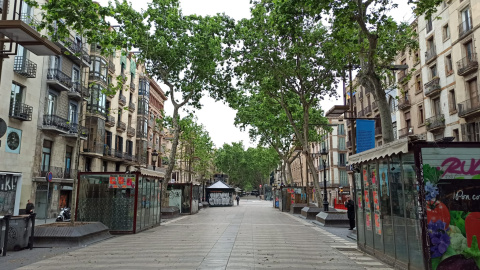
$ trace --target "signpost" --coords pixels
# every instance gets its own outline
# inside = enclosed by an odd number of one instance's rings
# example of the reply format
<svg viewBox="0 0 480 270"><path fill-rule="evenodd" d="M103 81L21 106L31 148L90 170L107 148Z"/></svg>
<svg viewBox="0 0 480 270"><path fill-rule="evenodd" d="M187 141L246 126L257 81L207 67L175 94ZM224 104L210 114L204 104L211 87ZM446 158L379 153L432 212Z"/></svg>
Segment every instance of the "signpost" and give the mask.
<svg viewBox="0 0 480 270"><path fill-rule="evenodd" d="M46 175L47 187L46 205L45 208L45 225L47 221L48 208L49 188L49 184L53 179L53 173L49 171Z"/></svg>

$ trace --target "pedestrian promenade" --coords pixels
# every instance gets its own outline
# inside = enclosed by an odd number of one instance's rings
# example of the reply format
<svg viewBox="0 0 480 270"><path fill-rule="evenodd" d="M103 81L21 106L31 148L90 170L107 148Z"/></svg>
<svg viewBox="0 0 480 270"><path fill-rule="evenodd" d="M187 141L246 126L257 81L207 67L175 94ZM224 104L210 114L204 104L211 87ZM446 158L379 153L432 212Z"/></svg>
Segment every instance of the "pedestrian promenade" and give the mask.
<svg viewBox="0 0 480 270"><path fill-rule="evenodd" d="M377 260L356 250L355 242L333 235L320 227L300 218L287 213L283 213L272 207L272 202L241 198L240 206L226 207L212 207L202 210L197 215L185 216L164 223L160 226L137 234L117 237L28 265L20 269L148 269L349 269L392 269ZM26 257L29 251L23 251Z"/></svg>

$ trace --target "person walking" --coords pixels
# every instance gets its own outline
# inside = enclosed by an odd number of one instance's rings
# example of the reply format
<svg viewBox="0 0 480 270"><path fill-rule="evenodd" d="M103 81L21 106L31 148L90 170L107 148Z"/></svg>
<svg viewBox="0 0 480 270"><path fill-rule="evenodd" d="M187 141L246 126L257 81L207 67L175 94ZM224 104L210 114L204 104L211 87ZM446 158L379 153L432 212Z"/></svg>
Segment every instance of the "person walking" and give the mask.
<svg viewBox="0 0 480 270"><path fill-rule="evenodd" d="M347 198L347 201L345 202L345 206L347 209L347 216L349 220L350 226L349 230L353 230L354 227L355 229L355 209L353 199L352 201L349 195Z"/></svg>
<svg viewBox="0 0 480 270"><path fill-rule="evenodd" d="M33 203L30 202L30 200L28 200L26 206L26 214L32 214L33 212L34 207Z"/></svg>
<svg viewBox="0 0 480 270"><path fill-rule="evenodd" d="M237 205L238 207L240 198L237 194L236 196Z"/></svg>

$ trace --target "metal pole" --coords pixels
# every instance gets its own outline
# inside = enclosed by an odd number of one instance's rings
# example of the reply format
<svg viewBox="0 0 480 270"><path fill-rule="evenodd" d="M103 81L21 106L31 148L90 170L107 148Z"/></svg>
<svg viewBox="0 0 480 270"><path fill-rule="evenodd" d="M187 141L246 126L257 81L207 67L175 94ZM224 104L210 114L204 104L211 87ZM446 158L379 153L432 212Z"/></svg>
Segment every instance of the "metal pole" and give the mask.
<svg viewBox="0 0 480 270"><path fill-rule="evenodd" d="M3 254L1 255L6 256L6 254L8 246L8 241L9 233L8 235L9 229L9 221L11 217L11 215L5 215L3 219L4 219L5 223L5 232L4 239Z"/></svg>
<svg viewBox="0 0 480 270"><path fill-rule="evenodd" d="M326 175L326 161L324 158L323 162L324 166L324 197L323 202L324 208L324 212L327 212L329 209L328 205L329 205L327 198L327 192Z"/></svg>
<svg viewBox="0 0 480 270"><path fill-rule="evenodd" d="M47 217L48 209L49 205L48 207L49 188L49 181L47 181L47 194L46 199L45 214L45 218L44 223L46 224L47 222Z"/></svg>

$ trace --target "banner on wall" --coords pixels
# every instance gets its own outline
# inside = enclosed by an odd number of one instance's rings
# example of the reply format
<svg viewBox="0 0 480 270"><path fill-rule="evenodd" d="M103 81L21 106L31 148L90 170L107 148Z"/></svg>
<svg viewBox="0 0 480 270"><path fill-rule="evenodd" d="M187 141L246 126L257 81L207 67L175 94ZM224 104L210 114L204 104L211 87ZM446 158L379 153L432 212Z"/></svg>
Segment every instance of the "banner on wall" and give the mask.
<svg viewBox="0 0 480 270"><path fill-rule="evenodd" d="M360 119L356 120L356 153L360 153L367 150L374 148L375 148L375 121L373 120L365 120Z"/></svg>
<svg viewBox="0 0 480 270"><path fill-rule="evenodd" d="M135 188L135 175L128 175L123 174L119 175L110 175L109 180L109 188L119 188L123 189L127 188L129 189L131 188Z"/></svg>
<svg viewBox="0 0 480 270"><path fill-rule="evenodd" d="M480 237L480 157L478 148L467 148L451 147L443 148L438 147L434 148L421 148L423 178L427 219L427 230L430 259L430 269L480 269L480 253L479 249Z"/></svg>

